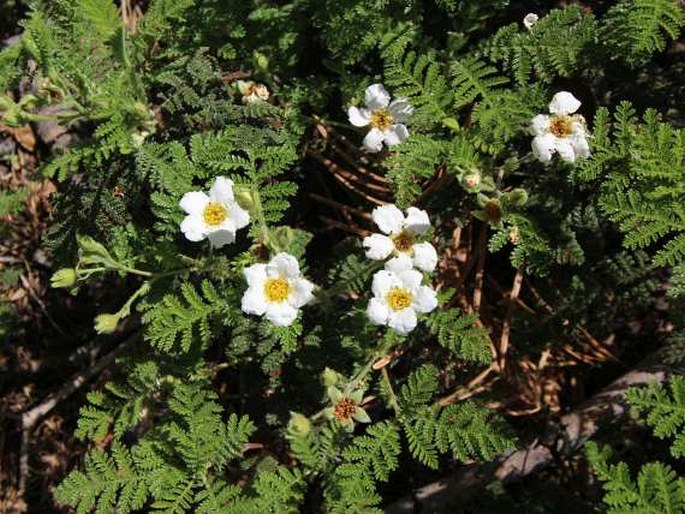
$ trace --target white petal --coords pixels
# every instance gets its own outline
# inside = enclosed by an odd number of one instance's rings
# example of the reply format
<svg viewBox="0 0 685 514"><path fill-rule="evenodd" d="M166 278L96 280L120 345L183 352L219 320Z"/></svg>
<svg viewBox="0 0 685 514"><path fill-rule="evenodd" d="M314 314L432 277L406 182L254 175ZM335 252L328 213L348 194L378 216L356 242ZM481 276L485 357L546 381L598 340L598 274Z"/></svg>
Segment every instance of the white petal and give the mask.
<svg viewBox="0 0 685 514"><path fill-rule="evenodd" d="M372 298L369 302L366 311L368 317L373 324L379 325L383 325L387 324L388 318L390 312L388 307L383 299L379 298Z"/></svg>
<svg viewBox="0 0 685 514"><path fill-rule="evenodd" d="M403 226L415 234L422 234L428 230L431 226L430 220L426 211L413 207L408 207L406 219Z"/></svg>
<svg viewBox="0 0 685 514"><path fill-rule="evenodd" d="M249 213L245 210L240 207L237 203L233 202L228 208L228 218L233 224L236 230L243 228L248 225L250 220Z"/></svg>
<svg viewBox="0 0 685 514"><path fill-rule="evenodd" d="M200 217L192 215L187 215L181 223L180 229L188 240L195 242L203 240L206 236L206 226Z"/></svg>
<svg viewBox="0 0 685 514"><path fill-rule="evenodd" d="M397 98L389 105L389 109L392 115L394 120L399 123L405 123L413 112L414 110L413 106L404 98Z"/></svg>
<svg viewBox="0 0 685 514"><path fill-rule="evenodd" d="M384 142L389 146L393 146L399 144L409 138L409 133L406 126L403 124L393 124L387 131L383 132Z"/></svg>
<svg viewBox="0 0 685 514"><path fill-rule="evenodd" d="M207 237L213 247L218 248L234 242L235 240L235 231L221 229L208 233Z"/></svg>
<svg viewBox="0 0 685 514"><path fill-rule="evenodd" d="M368 87L365 92L365 102L368 109L372 110L380 108L387 107L390 102L390 95L382 84L376 83L378 84L373 84Z"/></svg>
<svg viewBox="0 0 685 514"><path fill-rule="evenodd" d="M179 203L179 205L187 214L202 215L204 209L209 201L209 197L203 192L189 192L184 194Z"/></svg>
<svg viewBox="0 0 685 514"><path fill-rule="evenodd" d="M572 146L577 158L580 159L588 158L591 154L587 139L584 135L579 135L571 137L571 142Z"/></svg>
<svg viewBox="0 0 685 514"><path fill-rule="evenodd" d="M264 297L263 291L263 287L249 287L244 294L241 301L241 308L246 314L261 315L265 313L267 307L267 303Z"/></svg>
<svg viewBox="0 0 685 514"><path fill-rule="evenodd" d="M373 220L382 232L386 234L397 233L401 232L405 222L405 218L400 209L393 204L387 204L385 205L376 207L372 212L372 216Z"/></svg>
<svg viewBox="0 0 685 514"><path fill-rule="evenodd" d="M544 135L548 132L550 124L550 116L543 114L539 114L532 119L529 129L530 133L535 136L540 136Z"/></svg>
<svg viewBox="0 0 685 514"><path fill-rule="evenodd" d="M372 291L375 296L384 298L387 293L391 288L401 286L401 282L396 274L387 270L380 270L374 274L372 285Z"/></svg>
<svg viewBox="0 0 685 514"><path fill-rule="evenodd" d="M301 307L311 302L314 298L313 292L314 288L314 284L308 280L301 278L290 281L293 290L288 300L290 304L297 308Z"/></svg>
<svg viewBox="0 0 685 514"><path fill-rule="evenodd" d="M438 259L437 252L434 246L428 242L413 244L413 260L415 267L423 271L430 272L434 270L437 264Z"/></svg>
<svg viewBox="0 0 685 514"><path fill-rule="evenodd" d="M544 164L548 164L552 161L552 156L554 152L557 138L552 134L548 134L543 136L536 136L532 142L532 152L535 158Z"/></svg>
<svg viewBox="0 0 685 514"><path fill-rule="evenodd" d="M363 239L363 246L366 250L366 256L371 259L376 260L384 260L394 251L394 244L388 236L380 234L374 234Z"/></svg>
<svg viewBox="0 0 685 514"><path fill-rule="evenodd" d="M423 275L417 270L412 269L408 270L402 271L397 274L402 284L402 287L407 289L412 292L416 290L420 287L423 277Z"/></svg>
<svg viewBox="0 0 685 514"><path fill-rule="evenodd" d="M413 296L412 308L421 313L427 313L433 311L437 306L437 296L435 291L431 288L427 286L420 286Z"/></svg>
<svg viewBox="0 0 685 514"><path fill-rule="evenodd" d="M402 334L406 334L412 331L417 326L417 319L416 314L413 309L409 308L400 311L394 311L389 313L388 324L389 327Z"/></svg>
<svg viewBox="0 0 685 514"><path fill-rule="evenodd" d="M233 180L221 176L216 178L210 190L210 198L214 201L224 204L228 204L234 202L233 185Z"/></svg>
<svg viewBox="0 0 685 514"><path fill-rule="evenodd" d="M348 118L350 123L355 126L360 127L367 126L370 122L370 114L368 109L363 108L359 108L355 106L348 107Z"/></svg>
<svg viewBox="0 0 685 514"><path fill-rule="evenodd" d="M363 145L366 150L373 153L378 152L381 150L384 137L384 133L376 128L372 128L366 135L363 141Z"/></svg>
<svg viewBox="0 0 685 514"><path fill-rule="evenodd" d="M267 265L267 275L270 277L279 277L296 278L300 276L299 264L296 258L291 255L284 252L281 252L272 258Z"/></svg>
<svg viewBox="0 0 685 514"><path fill-rule="evenodd" d="M574 163L576 159L576 156L572 145L570 139L564 138L565 139L557 138L555 147L561 159L565 161L565 162Z"/></svg>
<svg viewBox="0 0 685 514"><path fill-rule="evenodd" d="M263 288L263 285L267 278L266 269L266 264L258 263L243 269L243 274L247 282L250 287L254 287Z"/></svg>
<svg viewBox="0 0 685 514"><path fill-rule="evenodd" d="M279 303L271 303L267 304L265 316L270 322L277 326L287 326L291 325L298 315L298 309L285 302L281 302Z"/></svg>
<svg viewBox="0 0 685 514"><path fill-rule="evenodd" d="M394 273L398 273L409 270L413 269L413 264L412 260L409 256L405 255L399 255L393 258L386 262L385 269Z"/></svg>
<svg viewBox="0 0 685 514"><path fill-rule="evenodd" d="M552 114L556 114L561 116L571 114L576 112L582 103L569 92L563 91L555 94L549 105L549 110Z"/></svg>

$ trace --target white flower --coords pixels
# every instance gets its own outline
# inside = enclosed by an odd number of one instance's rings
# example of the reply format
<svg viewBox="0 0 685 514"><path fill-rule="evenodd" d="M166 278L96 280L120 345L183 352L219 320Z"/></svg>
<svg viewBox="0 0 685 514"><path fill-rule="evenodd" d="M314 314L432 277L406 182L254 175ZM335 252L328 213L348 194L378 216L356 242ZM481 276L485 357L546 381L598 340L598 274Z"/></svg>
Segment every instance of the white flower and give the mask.
<svg viewBox="0 0 685 514"><path fill-rule="evenodd" d="M405 98L398 98L392 101L388 92L382 84L374 84L365 89L365 101L366 107L360 108L351 105L348 110L348 117L351 124L360 127L371 125L371 129L364 139L363 145L369 152L376 152L380 151L384 142L389 146L397 145L410 137L405 124L413 111L412 107Z"/></svg>
<svg viewBox="0 0 685 514"><path fill-rule="evenodd" d="M188 240L195 242L208 238L212 246L217 248L234 241L236 231L248 225L249 221L249 214L236 203L234 199L232 180L224 177L217 177L208 195L203 192L188 192L181 198L179 206L188 214L181 224L181 230Z"/></svg>
<svg viewBox="0 0 685 514"><path fill-rule="evenodd" d="M586 122L582 115L574 114L582 104L570 92L557 92L549 105L550 115L541 114L534 117L530 126L530 132L535 136L532 143L532 153L540 162L547 164L551 162L554 153L558 153L562 160L572 163L579 159L590 157L590 151L587 138Z"/></svg>
<svg viewBox="0 0 685 514"><path fill-rule="evenodd" d="M369 302L367 309L367 315L372 323L378 325L387 325L398 333L405 334L413 330L417 324L417 318L416 313L429 313L437 307L436 292L429 286L421 285L422 277L420 272L412 269L412 264L409 258L402 256L390 260L386 265L386 269L378 271L373 277L372 290L374 296Z"/></svg>
<svg viewBox="0 0 685 514"><path fill-rule="evenodd" d="M383 206L376 207L372 212L372 218L384 234L374 234L364 238L363 243L368 258L375 260L384 260L393 254L408 257L418 269L429 272L435 269L438 258L437 253L433 245L427 242L417 242L417 238L428 230L431 225L426 211L412 207L408 207L406 218L394 204L388 204Z"/></svg>
<svg viewBox="0 0 685 514"><path fill-rule="evenodd" d="M534 25L538 22L539 18L538 14L533 13L529 13L524 17L523 22L523 24L526 29L530 31Z"/></svg>
<svg viewBox="0 0 685 514"><path fill-rule="evenodd" d="M246 81L238 80L236 84L239 91L242 95L242 99L243 103L248 104L267 101L270 95L267 87L262 84L258 84L253 81Z"/></svg>
<svg viewBox="0 0 685 514"><path fill-rule="evenodd" d="M281 252L273 257L268 264L254 264L243 271L248 287L242 298L242 309L245 313L264 316L272 323L277 326L286 326L291 325L298 315L299 309L308 303L314 298L313 294L314 284L302 277L297 259L288 253Z"/></svg>

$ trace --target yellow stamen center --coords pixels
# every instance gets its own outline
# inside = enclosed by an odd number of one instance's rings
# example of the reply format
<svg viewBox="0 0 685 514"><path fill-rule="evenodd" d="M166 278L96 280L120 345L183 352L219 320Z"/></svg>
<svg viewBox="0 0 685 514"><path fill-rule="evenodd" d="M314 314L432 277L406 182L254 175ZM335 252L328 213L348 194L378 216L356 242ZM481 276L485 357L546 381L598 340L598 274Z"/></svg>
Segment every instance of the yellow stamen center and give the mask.
<svg viewBox="0 0 685 514"><path fill-rule="evenodd" d="M270 278L266 280L264 287L264 295L269 302L278 303L285 301L291 293L291 287L287 279L278 277L280 278Z"/></svg>
<svg viewBox="0 0 685 514"><path fill-rule="evenodd" d="M407 308L411 305L413 299L411 294L408 290L401 288L395 287L390 290L386 295L386 300L388 305L391 309L395 311L399 311L403 310Z"/></svg>
<svg viewBox="0 0 685 514"><path fill-rule="evenodd" d="M568 137L572 132L572 118L569 116L556 116L551 118L550 123L549 129L551 133L557 137L562 138Z"/></svg>
<svg viewBox="0 0 685 514"><path fill-rule="evenodd" d="M203 212L203 217L205 224L211 226L215 226L219 225L224 222L228 214L226 207L221 204L211 202L208 203Z"/></svg>
<svg viewBox="0 0 685 514"><path fill-rule="evenodd" d="M397 234L391 235L391 240L393 241L395 248L398 252L407 254L410 253L415 242L415 237L411 232L407 231L403 231Z"/></svg>
<svg viewBox="0 0 685 514"><path fill-rule="evenodd" d="M382 131L386 131L393 125L394 121L393 117L389 109L385 108L380 108L372 111L370 118L370 122L371 126L378 129Z"/></svg>
<svg viewBox="0 0 685 514"><path fill-rule="evenodd" d="M336 420L340 421L344 421L350 419L354 415L356 408L355 403L349 398L343 396L334 407L334 416Z"/></svg>

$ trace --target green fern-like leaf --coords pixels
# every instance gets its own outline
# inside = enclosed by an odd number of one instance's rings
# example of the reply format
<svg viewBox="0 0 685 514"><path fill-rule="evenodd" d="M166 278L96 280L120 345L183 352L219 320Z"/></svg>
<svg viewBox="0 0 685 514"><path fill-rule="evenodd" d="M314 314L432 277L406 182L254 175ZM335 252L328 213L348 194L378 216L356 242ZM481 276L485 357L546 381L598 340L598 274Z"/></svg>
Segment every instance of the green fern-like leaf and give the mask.
<svg viewBox="0 0 685 514"><path fill-rule="evenodd" d="M183 352L188 352L195 341L205 346L210 340L210 317L221 311L222 307L222 302L213 286L207 281L203 281L201 294L191 285L186 283L181 286L181 297L170 293L144 314L143 321L147 326L145 337L154 347L164 351L170 351L178 344Z"/></svg>

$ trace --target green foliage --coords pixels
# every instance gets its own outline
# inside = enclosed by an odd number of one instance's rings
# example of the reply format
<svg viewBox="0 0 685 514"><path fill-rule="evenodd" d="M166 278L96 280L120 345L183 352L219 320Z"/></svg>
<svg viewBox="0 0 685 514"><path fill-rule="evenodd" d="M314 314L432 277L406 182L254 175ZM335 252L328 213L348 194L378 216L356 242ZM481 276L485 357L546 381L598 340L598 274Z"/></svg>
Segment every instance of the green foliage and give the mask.
<svg viewBox="0 0 685 514"><path fill-rule="evenodd" d="M431 330L436 336L439 343L447 349L465 360L487 364L491 361L490 343L487 331L482 325L478 325L479 320L477 314L463 314L456 309L452 309L439 312L432 316L430 323Z"/></svg>
<svg viewBox="0 0 685 514"><path fill-rule="evenodd" d="M645 388L633 388L628 391L627 398L636 412L647 412L646 421L656 436L662 439L667 438L673 438L671 452L674 457L685 457L685 377L677 375L669 379L667 388L657 384L651 384Z"/></svg>
<svg viewBox="0 0 685 514"><path fill-rule="evenodd" d="M354 443L346 448L342 454L342 461L331 478L327 495L328 504L331 512L338 513L349 512L353 513L374 512L381 512L373 508L380 502L381 498L376 491L375 480L382 481L388 481L391 472L397 468L400 449L400 441L397 429L392 423L386 422L373 424L367 431L367 435L355 438Z"/></svg>
<svg viewBox="0 0 685 514"><path fill-rule="evenodd" d="M593 17L582 14L580 6L572 5L562 10L553 10L539 20L531 31L522 31L521 26L517 24L509 25L500 29L494 36L485 42L482 51L492 60L499 63L518 84L527 84L533 76L538 80L548 83L552 82L557 76L567 77L575 72L594 41L597 33L596 23Z"/></svg>
<svg viewBox="0 0 685 514"><path fill-rule="evenodd" d="M152 346L168 352L178 344L183 352L188 352L196 340L202 346L207 345L211 337L210 324L211 316L218 314L222 308L222 302L210 281L203 281L201 294L191 285L186 283L181 286L181 297L171 294L165 295L163 299L143 315L143 322L147 324L146 337Z"/></svg>
<svg viewBox="0 0 685 514"><path fill-rule="evenodd" d="M24 188L17 189L19 190L8 192L0 192L0 216L3 216L16 214L22 210L28 193L28 189Z"/></svg>
<svg viewBox="0 0 685 514"><path fill-rule="evenodd" d="M124 446L119 433L108 451L98 449L88 454L83 471L74 470L61 485L56 495L57 500L84 513L96 508L96 512L107 512L116 506L117 511L130 512L140 509L151 499L153 512L177 513L189 511L195 503L206 509L217 497L232 498L238 495L239 488L219 483L205 491L204 486L212 481L226 466L228 462L241 456L246 442L256 428L248 418L232 414L225 423L220 416L224 409L217 403L215 394L207 390L202 383L183 384L173 381L167 404L170 415L166 421L145 434L140 442L131 449ZM262 482L258 480L254 487L259 488Z"/></svg>
<svg viewBox="0 0 685 514"><path fill-rule="evenodd" d="M629 469L626 463L621 462L615 465L608 462L611 452L609 448L600 449L595 443L588 443L587 450L587 455L598 477L603 483L605 494L603 500L611 514L628 513L641 514L656 513L680 513L685 512L685 479L678 478L675 472L668 466L659 462L645 463L640 470L636 480L631 479Z"/></svg>
<svg viewBox="0 0 685 514"><path fill-rule="evenodd" d="M616 110L612 128L607 111L600 109L595 122L594 156L581 165L579 178L583 180L602 179L602 189L599 202L604 211L626 234L625 245L634 248L651 248L654 252L654 263L658 265L675 265L685 259L685 235L683 231L685 212L682 200L685 190L682 183L682 176L685 171L685 132L660 121L658 113L650 109L645 112L642 123L636 117L634 108L628 102L622 102Z"/></svg>
<svg viewBox="0 0 685 514"><path fill-rule="evenodd" d="M491 420L487 410L470 402L449 406L442 408L429 402L438 385L437 379L438 371L433 365L424 365L416 370L402 387L398 400L401 421L412 455L421 463L431 468L438 468L438 453L450 453L459 460L474 459L487 460L514 446L514 440L499 421Z"/></svg>
<svg viewBox="0 0 685 514"><path fill-rule="evenodd" d="M648 306L665 280L650 265L673 269L672 298L682 295L685 254L685 139L679 106L665 113L666 122L651 108L640 119L631 103L604 106L636 83L626 72L650 76L651 54L664 51L683 26L683 10L669 0L624 0L592 15L575 5L543 12L553 2L539 3L540 20L529 31L517 22L521 6L507 0L297 0L273 2L162 0L135 3L136 18L123 20L117 2L102 0L33 2L19 44L0 51L0 112L3 127L65 128L68 143L38 145L39 172L57 184L45 243L62 285L98 310L98 340L114 344L124 331L135 330L132 346L122 350L106 384L94 387L79 415L76 433L90 448L57 490L57 502L78 512L277 513L318 509L333 513L379 513L398 483L420 483L424 466L444 473L456 461L488 461L516 444L511 429L476 400L450 403L450 388L464 386L466 373L491 362L490 336L498 334L508 306L492 293L511 281L514 266L543 291L535 321L517 311L510 317L516 357L534 358L587 321L609 332L626 313ZM438 248L439 266L422 280L439 288L439 306L406 335L372 324L365 313L373 276L385 263L364 258L358 233L374 229L366 215L376 203L363 199L367 191L365 168L388 181L379 197L428 211L432 228L425 236ZM315 300L286 327L241 310L246 266L264 263L280 251L293 255L315 287ZM574 89L589 123L592 157L572 166L556 157L548 167L533 162L529 124L559 89ZM218 176L233 180L235 201L250 214L250 227L237 233L235 243L217 248L187 239L178 228L186 216L178 204L185 193L208 191ZM682 508L682 484L665 465L647 464L633 483L624 465L612 466L597 452L596 464L615 512ZM357 151L366 129L344 124L346 107L361 103L365 86L383 82L393 98L405 97L415 109L408 122L409 139L375 154ZM682 380L673 379L669 390L655 387L629 393L659 437L675 437L674 456L683 454ZM488 251L482 318L454 306L472 294L474 253ZM326 195L338 221L356 235L324 229L312 198ZM352 413L366 412L350 432L342 429L349 404L333 402L324 392L333 385L354 399ZM312 156L354 173L353 190L328 181ZM0 195L0 217L17 215L27 195L23 189ZM0 285L12 288L21 272L17 266L1 270ZM253 100L239 80L261 85L269 100ZM615 225L625 236L625 249L616 244Z"/></svg>
<svg viewBox="0 0 685 514"><path fill-rule="evenodd" d="M663 51L669 41L677 39L680 32L685 25L685 16L681 5L671 0L622 0L612 7L606 16L602 35L612 55L623 57L628 63L634 66L647 60L652 53Z"/></svg>

